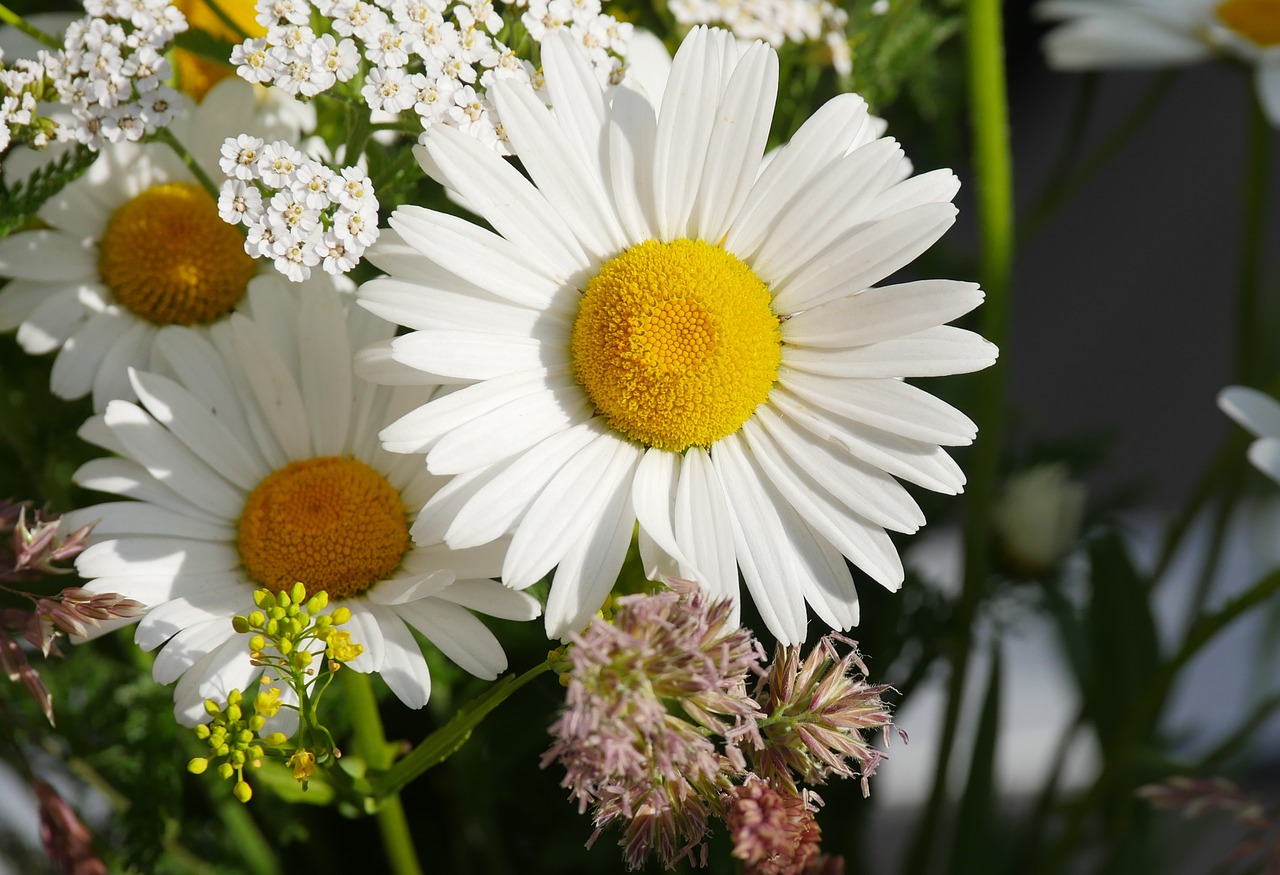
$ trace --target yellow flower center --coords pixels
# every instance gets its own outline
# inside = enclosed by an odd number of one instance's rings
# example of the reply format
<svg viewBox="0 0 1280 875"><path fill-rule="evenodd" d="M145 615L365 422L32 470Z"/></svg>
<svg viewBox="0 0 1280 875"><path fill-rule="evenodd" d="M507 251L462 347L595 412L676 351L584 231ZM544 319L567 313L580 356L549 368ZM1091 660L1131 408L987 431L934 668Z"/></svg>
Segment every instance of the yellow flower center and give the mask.
<svg viewBox="0 0 1280 875"><path fill-rule="evenodd" d="M359 595L395 570L410 545L407 511L398 493L379 472L352 458L322 457L288 464L265 478L248 497L238 527L238 544L244 567L252 579L276 593L287 589L296 581L302 581L310 592L325 590L332 600Z"/></svg>
<svg viewBox="0 0 1280 875"><path fill-rule="evenodd" d="M648 446L679 453L692 446L708 446L739 429L770 393L781 361L781 331L768 288L745 263L719 247L700 240L680 239L665 243L651 240L632 247L605 264L586 287L572 333L572 363L577 381L613 429Z"/></svg>
<svg viewBox="0 0 1280 875"><path fill-rule="evenodd" d="M1280 0L1225 0L1216 7L1216 15L1223 24L1260 47L1280 45Z"/></svg>
<svg viewBox="0 0 1280 875"><path fill-rule="evenodd" d="M214 84L234 74L234 69L226 64L206 59L188 50L176 48L173 56L179 87L199 102ZM184 15L192 28L204 31L214 36L233 43L240 42L240 36L224 23L205 0L177 0L174 4ZM251 38L266 36L266 28L256 21L255 0L219 0L218 7Z"/></svg>
<svg viewBox="0 0 1280 875"><path fill-rule="evenodd" d="M139 317L158 325L213 322L229 313L245 294L249 280L257 273L257 264L246 252L239 231L219 218L215 201L202 187L188 183L167 183L153 186L124 204L113 214L100 241L99 274L118 302Z"/></svg>

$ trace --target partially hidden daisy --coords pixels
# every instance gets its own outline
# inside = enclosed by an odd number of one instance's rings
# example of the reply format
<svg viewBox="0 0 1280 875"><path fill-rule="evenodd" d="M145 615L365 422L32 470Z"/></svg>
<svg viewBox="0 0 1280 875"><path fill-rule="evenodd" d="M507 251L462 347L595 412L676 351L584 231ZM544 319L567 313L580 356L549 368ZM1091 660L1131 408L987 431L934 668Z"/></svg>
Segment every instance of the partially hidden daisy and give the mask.
<svg viewBox="0 0 1280 875"><path fill-rule="evenodd" d="M1062 23L1045 37L1044 48L1050 65L1063 70L1081 70L1120 67L1163 67L1197 63L1218 56L1232 57L1254 67L1256 86L1262 107L1273 125L1280 125L1280 0L1042 0L1035 10L1041 17Z"/></svg>
<svg viewBox="0 0 1280 875"><path fill-rule="evenodd" d="M92 393L96 411L113 398L133 398L126 375L127 367L147 367L157 331L165 325L205 325L224 319L244 301L248 284L263 266L244 252L242 234L219 218L216 198L208 193L166 144L107 143L87 173L48 201L38 214L49 228L22 232L0 240L0 277L11 278L0 293L0 331L16 329L19 343L31 355L59 352L52 368L51 389L59 397L73 399ZM248 131L264 137L298 138L297 115L282 110L278 99L256 96L252 85L228 79L210 91L198 107L188 107L170 128L212 178L219 178L219 151L224 138Z"/></svg>
<svg viewBox="0 0 1280 875"><path fill-rule="evenodd" d="M1256 389L1243 386L1230 386L1219 392L1218 401L1219 407L1236 422L1258 437L1248 448L1248 458L1259 470L1274 480L1280 483L1280 401Z"/></svg>
<svg viewBox="0 0 1280 875"><path fill-rule="evenodd" d="M494 231L444 213L404 206L389 218L396 240L372 260L389 274L359 289L363 306L414 331L361 353L359 368L376 379L454 384L454 388L381 432L386 449L425 454L432 473L458 475L426 505L413 530L418 537L470 548L512 535L501 575L508 586L525 588L557 567L545 610L548 634L562 637L584 626L614 584L638 520L640 549L649 575L693 578L715 596L738 600L738 569L766 624L785 643L806 637L806 602L827 625L845 629L859 620L854 582L844 557L890 589L903 581L901 560L885 529L912 533L925 518L897 477L940 492L959 493L965 477L939 445L969 444L976 428L963 414L901 379L971 371L993 363L997 350L976 334L943 325L979 304L983 294L973 284L940 280L874 287L930 246L953 223L957 179L947 170L911 178L898 144L873 135L863 100L851 94L832 99L760 170L777 89L777 55L761 42L741 50L728 32L695 28L678 51L658 113L633 89L602 90L582 55L565 39L543 43L551 110L526 86L498 82L493 96L528 177L464 135L442 126L426 132L424 164L485 218Z"/></svg>
<svg viewBox="0 0 1280 875"><path fill-rule="evenodd" d="M416 709L428 701L431 680L414 629L460 666L479 677L493 678L507 666L504 652L493 634L468 609L511 619L531 620L539 611L537 600L488 579L501 569L502 544L461 551L410 536L409 523L440 484L415 457L388 454L378 445L377 428L423 400L422 388L375 386L353 376L352 351L391 334L395 328L352 305L353 295L335 292L329 279L313 280L295 293L281 277L262 277L251 288L253 319L237 313L205 332L173 325L157 331L155 372L129 371L138 404L115 399L81 429L81 436L119 456L89 461L77 471L77 484L126 498L69 513L64 526L100 519L76 567L90 591L126 593L149 608L138 624L135 641L146 650L158 649L153 674L161 684L177 680L174 712L187 725L206 719L203 700L225 701L231 689L246 689L260 670L250 663L249 635L235 632L230 619L251 609L255 589L279 591L300 580L310 592L327 591L331 607L346 606L353 616L344 628L365 650L349 665L360 672L378 672L401 701Z"/></svg>

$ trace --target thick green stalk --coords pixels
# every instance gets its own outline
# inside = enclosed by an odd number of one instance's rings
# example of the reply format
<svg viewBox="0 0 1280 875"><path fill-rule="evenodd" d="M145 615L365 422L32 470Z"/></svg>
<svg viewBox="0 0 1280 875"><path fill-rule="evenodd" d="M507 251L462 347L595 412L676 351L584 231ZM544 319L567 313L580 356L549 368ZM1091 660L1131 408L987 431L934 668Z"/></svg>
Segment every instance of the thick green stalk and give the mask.
<svg viewBox="0 0 1280 875"><path fill-rule="evenodd" d="M980 244L980 277L987 296L980 313L983 336L1003 347L1008 334L1010 286L1014 247L1013 186L1000 0L965 0L969 92ZM935 861L947 795L947 778L967 683L973 622L988 581L991 508L995 500L1004 416L1004 366L999 362L977 376L979 391L974 416L980 431L971 456L964 532L965 560L963 587L954 621L955 637L950 655L952 666L939 750L935 765L932 790L919 826L907 872L917 875L930 871Z"/></svg>
<svg viewBox="0 0 1280 875"><path fill-rule="evenodd" d="M345 671L346 691L351 708L354 728L356 753L364 758L371 771L384 771L389 768L394 757L393 749L388 745L371 683L365 675L352 671ZM415 850L406 816L398 792L384 797L376 816L391 871L395 875L422 875L422 870Z"/></svg>
<svg viewBox="0 0 1280 875"><path fill-rule="evenodd" d="M13 27L45 45L56 50L62 49L64 45L61 41L28 23L25 19L2 4L0 4L0 21Z"/></svg>

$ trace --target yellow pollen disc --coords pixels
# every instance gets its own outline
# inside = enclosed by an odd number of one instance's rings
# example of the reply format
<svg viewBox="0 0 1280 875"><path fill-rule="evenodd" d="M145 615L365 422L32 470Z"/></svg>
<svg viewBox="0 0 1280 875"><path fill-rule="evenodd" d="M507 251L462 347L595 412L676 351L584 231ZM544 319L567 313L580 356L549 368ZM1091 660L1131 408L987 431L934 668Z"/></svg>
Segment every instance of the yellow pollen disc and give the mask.
<svg viewBox="0 0 1280 875"><path fill-rule="evenodd" d="M248 497L238 527L238 544L243 564L250 577L275 592L286 590L296 581L302 581L309 592L324 589L332 599L357 596L395 571L410 544L407 512L399 494L380 473L362 462L350 458L322 457L285 465L264 479Z"/></svg>
<svg viewBox="0 0 1280 875"><path fill-rule="evenodd" d="M701 240L679 239L666 243L650 240L632 247L605 264L587 285L573 329L571 351L575 377L613 429L648 446L679 453L692 446L706 447L739 429L771 392L781 359L781 331L778 317L772 312L770 291L745 263L719 247Z"/></svg>
<svg viewBox="0 0 1280 875"><path fill-rule="evenodd" d="M1280 45L1280 0L1226 0L1216 7L1216 15L1223 24L1255 44L1262 47Z"/></svg>
<svg viewBox="0 0 1280 875"><path fill-rule="evenodd" d="M214 84L235 74L232 67L209 60L184 49L174 49L173 59L180 89L199 102ZM184 15L191 28L205 31L216 37L236 44L243 39L222 21L205 0L177 0L174 4ZM218 7L251 38L264 37L267 31L256 19L255 0L219 0Z"/></svg>
<svg viewBox="0 0 1280 875"><path fill-rule="evenodd" d="M235 227L220 220L215 200L201 187L191 183L167 183L153 186L124 204L113 214L100 241L99 274L118 302L139 317L158 325L214 322L231 311L244 295L249 281L257 272L256 262L244 251L243 239Z"/></svg>

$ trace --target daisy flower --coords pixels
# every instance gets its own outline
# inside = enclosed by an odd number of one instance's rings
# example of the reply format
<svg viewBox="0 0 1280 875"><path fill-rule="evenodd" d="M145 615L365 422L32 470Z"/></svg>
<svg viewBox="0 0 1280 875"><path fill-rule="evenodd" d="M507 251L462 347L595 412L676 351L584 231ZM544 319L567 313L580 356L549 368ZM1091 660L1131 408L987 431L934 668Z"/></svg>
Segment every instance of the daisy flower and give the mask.
<svg viewBox="0 0 1280 875"><path fill-rule="evenodd" d="M997 350L977 335L944 325L982 301L977 286L942 280L873 287L929 247L953 222L957 180L948 170L911 178L896 142L873 137L863 100L848 94L830 101L760 170L777 89L777 55L763 43L740 49L728 32L697 27L683 40L658 111L627 85L604 92L575 45L554 35L543 44L551 111L527 85L498 82L491 94L529 178L467 136L442 125L426 131L424 163L495 229L414 206L396 210L380 266L389 274L359 289L363 306L414 331L361 353L361 369L375 379L453 384L453 389L383 429L385 448L425 454L432 473L458 475L424 506L414 536L470 548L512 535L501 576L513 588L525 588L558 566L546 606L547 631L558 638L582 628L602 603L620 571L636 522L647 573L695 579L716 597L738 599L738 570L770 631L789 644L806 637L806 603L828 625L846 629L858 620L857 599L845 556L890 589L904 578L901 562L885 528L912 533L925 518L896 477L948 494L960 491L965 477L939 445L968 444L976 427L959 412L899 378L968 372L992 364Z"/></svg>
<svg viewBox="0 0 1280 875"><path fill-rule="evenodd" d="M146 650L159 649L153 672L158 683L177 681L174 712L186 725L205 720L204 699L226 701L231 688L246 689L261 670L250 663L249 636L232 629L231 617L251 609L255 589L279 591L299 581L353 612L347 629L365 651L349 665L360 672L378 672L403 703L422 708L431 693L427 664L412 630L420 632L459 666L480 677L493 678L507 666L504 652L492 633L467 608L512 619L532 619L540 612L536 600L488 579L501 568L502 544L461 551L410 536L409 522L440 485L417 458L387 454L378 444L377 428L423 399L423 388L374 386L352 375L352 349L391 335L393 327L357 309L325 279L293 293L282 278L263 276L250 285L253 319L237 313L206 331L167 326L156 333L156 370L128 372L139 403L115 400L83 426L82 437L119 455L87 462L74 476L78 485L128 498L86 508L65 517L68 528L100 519L76 567L90 591L126 593L149 608L138 624L135 641Z"/></svg>
<svg viewBox="0 0 1280 875"><path fill-rule="evenodd" d="M12 278L0 293L0 330L16 329L19 343L30 355L59 351L52 369L51 390L61 398L74 399L92 393L96 411L113 398L133 398L125 372L129 366L147 367L156 332L163 326L209 324L224 319L240 304L261 265L245 253L240 232L220 219L217 204L166 144L109 143L85 175L48 201L38 214L49 228L18 233L0 240L0 277ZM295 140L300 130L272 101L258 101L251 85L228 79L209 92L202 103L175 120L170 129L211 176L217 177L222 140L243 132Z"/></svg>
<svg viewBox="0 0 1280 875"><path fill-rule="evenodd" d="M1115 67L1158 67L1196 63L1223 54L1254 66L1256 85L1263 109L1272 123L1280 126L1280 0L1043 0L1037 8L1039 16L1063 23L1046 37L1044 46L1050 65L1063 70L1082 70Z"/></svg>
<svg viewBox="0 0 1280 875"><path fill-rule="evenodd" d="M1250 432L1258 436L1248 449L1248 458L1259 470L1280 483L1280 401L1258 390L1242 386L1232 386L1224 389L1218 396L1219 407L1230 417Z"/></svg>

